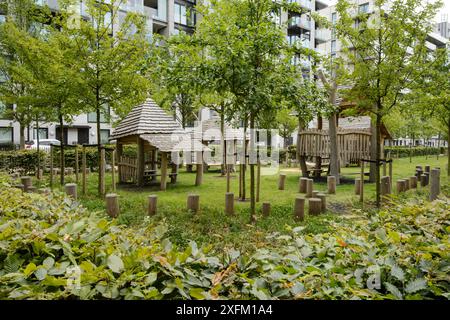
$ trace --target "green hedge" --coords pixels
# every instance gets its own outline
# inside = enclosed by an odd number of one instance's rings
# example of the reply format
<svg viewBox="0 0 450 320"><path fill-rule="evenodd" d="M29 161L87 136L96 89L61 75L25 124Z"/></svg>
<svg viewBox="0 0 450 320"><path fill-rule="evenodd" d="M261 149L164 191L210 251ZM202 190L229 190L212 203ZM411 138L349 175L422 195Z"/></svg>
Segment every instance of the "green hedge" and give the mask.
<svg viewBox="0 0 450 320"><path fill-rule="evenodd" d="M386 157L390 151L392 159L393 158L397 157L401 158L413 156L421 156L432 155L443 154L447 152L447 148L441 147L440 148L434 147L415 147L411 148L402 146L388 146L384 147Z"/></svg>
<svg viewBox="0 0 450 320"><path fill-rule="evenodd" d="M38 158L36 150L20 150L16 151L0 151L0 170L8 171L9 172L20 169L24 169L26 172L33 173L35 172L38 162ZM98 167L98 149L95 147L88 147L86 151L87 166L93 170ZM75 148L71 147L65 149L64 153L65 155L65 167L75 167ZM136 146L125 146L123 154L132 157L136 157ZM41 151L41 165L49 166L50 153L48 152ZM60 149L54 148L54 167L60 167ZM111 151L106 151L106 160L109 164L111 160ZM79 165L81 168L82 154L82 148L79 147Z"/></svg>
<svg viewBox="0 0 450 320"><path fill-rule="evenodd" d="M209 247L198 247L194 241L184 248L179 248L165 237L165 224L154 225L148 220L138 227L119 226L103 213L91 213L61 194L42 195L25 193L10 187L5 179L0 177L0 299L243 299L450 299L450 284L448 280L450 203L450 199L442 199L434 202L396 203L370 217L360 213L360 218L332 222L333 233L307 234L303 225L289 230L284 235L276 234L267 235L271 245L258 249L252 254L244 254L232 249L225 249L221 252L210 252ZM375 280L375 287L367 288Z"/></svg>

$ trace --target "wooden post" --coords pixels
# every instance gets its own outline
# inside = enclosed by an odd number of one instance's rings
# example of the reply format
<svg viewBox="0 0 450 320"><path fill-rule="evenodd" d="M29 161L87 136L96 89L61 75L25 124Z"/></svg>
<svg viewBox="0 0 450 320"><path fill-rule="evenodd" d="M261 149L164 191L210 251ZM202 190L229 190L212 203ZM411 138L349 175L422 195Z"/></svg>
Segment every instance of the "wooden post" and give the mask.
<svg viewBox="0 0 450 320"><path fill-rule="evenodd" d="M391 193L391 188L390 177L388 176L383 176L381 179L381 195L387 195Z"/></svg>
<svg viewBox="0 0 450 320"><path fill-rule="evenodd" d="M336 177L334 176L328 176L327 178L328 194L335 194L336 192Z"/></svg>
<svg viewBox="0 0 450 320"><path fill-rule="evenodd" d="M79 182L79 157L78 144L75 148L75 178L77 185Z"/></svg>
<svg viewBox="0 0 450 320"><path fill-rule="evenodd" d="M304 219L304 212L305 198L299 196L295 198L294 209L294 218L298 220L303 221Z"/></svg>
<svg viewBox="0 0 450 320"><path fill-rule="evenodd" d="M226 179L227 180L226 183L226 191L229 192L230 192L230 180L231 176L230 178L231 165L227 164Z"/></svg>
<svg viewBox="0 0 450 320"><path fill-rule="evenodd" d="M21 179L21 183L24 187L24 191L27 192L28 190L32 185L32 180L30 176L22 176Z"/></svg>
<svg viewBox="0 0 450 320"><path fill-rule="evenodd" d="M168 161L166 152L161 152L161 174L160 189L161 191L165 191L167 186L167 163Z"/></svg>
<svg viewBox="0 0 450 320"><path fill-rule="evenodd" d="M393 189L392 183L393 185L393 163L391 158L389 164L389 174L390 180L389 179L390 186L390 190L392 194L392 187Z"/></svg>
<svg viewBox="0 0 450 320"><path fill-rule="evenodd" d="M196 178L195 185L198 186L202 185L203 175L203 156L202 152L197 152L197 157L196 162L197 160L196 167Z"/></svg>
<svg viewBox="0 0 450 320"><path fill-rule="evenodd" d="M284 190L285 188L285 184L286 174L281 174L279 175L278 190Z"/></svg>
<svg viewBox="0 0 450 320"><path fill-rule="evenodd" d="M387 162L383 161L383 176L386 176L387 174L387 168L386 163Z"/></svg>
<svg viewBox="0 0 450 320"><path fill-rule="evenodd" d="M418 182L417 176L411 176L409 179L410 188L412 189L416 189L417 187L417 180Z"/></svg>
<svg viewBox="0 0 450 320"><path fill-rule="evenodd" d="M428 186L430 181L430 173L428 172L424 172L425 182L426 182L426 186Z"/></svg>
<svg viewBox="0 0 450 320"><path fill-rule="evenodd" d="M430 165L426 165L425 167L425 171L426 173L430 173L431 172L430 169L431 169Z"/></svg>
<svg viewBox="0 0 450 320"><path fill-rule="evenodd" d="M54 155L54 150L53 145L50 145L50 178L49 185L50 183L50 188L53 188L54 178L53 174L54 174Z"/></svg>
<svg viewBox="0 0 450 320"><path fill-rule="evenodd" d="M440 193L440 170L438 169L432 169L431 171L430 178L431 182L430 191L430 201L437 199L437 198Z"/></svg>
<svg viewBox="0 0 450 320"><path fill-rule="evenodd" d="M302 178L299 178L299 193L306 193L307 191L307 182L309 179L304 177L300 177Z"/></svg>
<svg viewBox="0 0 450 320"><path fill-rule="evenodd" d="M410 188L409 183L409 179L402 179L406 182L404 182L405 191L408 191Z"/></svg>
<svg viewBox="0 0 450 320"><path fill-rule="evenodd" d="M112 191L115 192L116 190L116 169L115 171L116 162L115 157L116 159L116 150L113 150L112 153L112 168L111 172L112 176Z"/></svg>
<svg viewBox="0 0 450 320"><path fill-rule="evenodd" d="M322 203L321 199L317 198L310 198L309 201L309 215L318 215L321 213L322 209Z"/></svg>
<svg viewBox="0 0 450 320"><path fill-rule="evenodd" d="M137 184L140 188L144 186L144 176L145 166L144 145L144 140L139 137L137 139L137 146L138 144L137 153L137 168L136 172L137 176Z"/></svg>
<svg viewBox="0 0 450 320"><path fill-rule="evenodd" d="M426 175L421 175L420 177L420 181L421 187L425 187L427 184L427 179Z"/></svg>
<svg viewBox="0 0 450 320"><path fill-rule="evenodd" d="M311 198L313 193L313 179L308 179L307 182L306 196L307 198Z"/></svg>
<svg viewBox="0 0 450 320"><path fill-rule="evenodd" d="M69 183L65 185L65 191L67 195L71 197L75 200L77 200L77 184L75 183Z"/></svg>
<svg viewBox="0 0 450 320"><path fill-rule="evenodd" d="M100 186L100 192L101 196L104 196L105 194L105 149L102 147L100 151L100 161L101 163L99 165L99 178L101 183Z"/></svg>
<svg viewBox="0 0 450 320"><path fill-rule="evenodd" d="M312 195L313 198L317 198L317 195L321 192L317 190L313 190Z"/></svg>
<svg viewBox="0 0 450 320"><path fill-rule="evenodd" d="M188 195L187 202L187 210L192 212L197 213L199 210L199 195L195 194L190 194L192 195Z"/></svg>
<svg viewBox="0 0 450 320"><path fill-rule="evenodd" d="M109 216L113 218L119 217L118 216L120 212L119 208L118 195L113 193L112 193L105 195L106 205L106 210Z"/></svg>
<svg viewBox="0 0 450 320"><path fill-rule="evenodd" d="M87 147L83 146L82 153L82 194L85 195L86 195L86 188L87 184L86 177L86 167L87 163L86 154L86 148Z"/></svg>
<svg viewBox="0 0 450 320"><path fill-rule="evenodd" d="M270 203L268 202L263 202L262 205L262 213L263 217L268 217L270 215L271 207Z"/></svg>
<svg viewBox="0 0 450 320"><path fill-rule="evenodd" d="M363 203L364 201L364 187L365 165L364 161L361 161L361 165L360 182L360 189L359 193L360 197L360 202Z"/></svg>
<svg viewBox="0 0 450 320"><path fill-rule="evenodd" d="M239 177L238 175L239 181L239 199L242 199L242 192L243 194L242 189L243 189L242 186L242 169L243 167L240 163L239 168Z"/></svg>
<svg viewBox="0 0 450 320"><path fill-rule="evenodd" d="M257 165L257 170L256 193L256 202L259 202L260 200L260 186L261 178L260 180L261 174L261 164L259 159L258 158Z"/></svg>
<svg viewBox="0 0 450 320"><path fill-rule="evenodd" d="M356 178L354 182L354 189L355 195L360 195L361 189L361 180L360 178Z"/></svg>
<svg viewBox="0 0 450 320"><path fill-rule="evenodd" d="M170 177L172 185L173 184L175 184L177 180L178 168L178 164L174 163L172 163L171 166L171 173Z"/></svg>
<svg viewBox="0 0 450 320"><path fill-rule="evenodd" d="M148 215L151 216L155 215L157 212L157 195L151 195L149 196L148 197Z"/></svg>
<svg viewBox="0 0 450 320"><path fill-rule="evenodd" d="M326 212L327 208L326 199L326 195L323 193L318 193L317 196L321 201L321 212L324 213Z"/></svg>
<svg viewBox="0 0 450 320"><path fill-rule="evenodd" d="M122 161L123 149L123 145L117 141L116 144L116 155L118 163L118 170L117 172L119 180L118 179L119 184L125 182L121 180L123 175L122 171L122 168L120 164Z"/></svg>
<svg viewBox="0 0 450 320"><path fill-rule="evenodd" d="M225 196L225 213L228 215L234 215L234 193L226 193Z"/></svg>
<svg viewBox="0 0 450 320"><path fill-rule="evenodd" d="M401 179L400 179L398 180L397 181L397 193L399 194L405 191L405 180Z"/></svg>

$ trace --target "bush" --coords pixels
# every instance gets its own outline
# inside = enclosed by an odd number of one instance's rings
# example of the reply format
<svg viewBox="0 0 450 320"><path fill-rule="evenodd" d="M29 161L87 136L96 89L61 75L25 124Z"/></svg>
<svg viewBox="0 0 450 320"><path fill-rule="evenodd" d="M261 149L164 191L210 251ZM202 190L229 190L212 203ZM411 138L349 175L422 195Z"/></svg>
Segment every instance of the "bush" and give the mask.
<svg viewBox="0 0 450 320"><path fill-rule="evenodd" d="M428 147L413 147L413 148L398 146L394 146L390 147L384 147L386 157L390 151L392 159L393 158L397 157L401 158L413 156L420 156L433 155L442 154L446 152L446 148Z"/></svg>
<svg viewBox="0 0 450 320"><path fill-rule="evenodd" d="M305 227L295 227L287 235L273 234L268 236L272 244L249 255L230 249L213 255L208 247L198 248L194 241L184 248L179 248L163 237L166 229L165 224L153 225L147 220L139 228L128 228L106 218L104 213L90 213L71 200L58 193L48 196L24 193L10 187L4 178L0 178L0 299L162 299L210 299L215 298L252 299L422 299L449 298L448 263L450 256L450 199L442 199L434 202L394 203L386 209L374 214L356 212L358 219L346 219L332 223L333 232L313 235L307 233ZM368 288L367 283L373 283L374 287Z"/></svg>
<svg viewBox="0 0 450 320"><path fill-rule="evenodd" d="M12 151L0 152L0 170L11 172L20 169L26 171L23 173L34 173L37 167L38 163L38 153L34 150L19 150L17 151ZM41 150L40 155L42 165L46 160L47 154Z"/></svg>

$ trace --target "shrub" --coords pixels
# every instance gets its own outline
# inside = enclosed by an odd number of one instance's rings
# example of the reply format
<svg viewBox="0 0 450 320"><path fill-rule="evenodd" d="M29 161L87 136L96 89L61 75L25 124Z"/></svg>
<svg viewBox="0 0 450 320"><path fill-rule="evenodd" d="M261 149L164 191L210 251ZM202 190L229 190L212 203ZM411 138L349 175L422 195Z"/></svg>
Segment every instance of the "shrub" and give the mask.
<svg viewBox="0 0 450 320"><path fill-rule="evenodd" d="M385 155L388 155L390 151L390 153L392 158L398 157L401 158L413 156L419 156L434 155L441 154L445 153L446 148L428 147L413 147L413 148L398 146L393 146L391 147L384 147Z"/></svg>
<svg viewBox="0 0 450 320"><path fill-rule="evenodd" d="M313 235L307 233L303 227L295 228L285 235L273 234L268 236L272 244L251 254L244 254L232 249L213 254L208 247L199 248L194 241L182 249L165 239L165 224L152 225L147 219L139 228L128 228L103 217L104 213L90 213L71 200L57 193L48 196L24 193L11 187L0 175L0 299L158 299L162 298L183 299L225 298L238 299L290 299L294 298L323 299L420 299L449 298L448 263L450 256L450 199L443 199L430 203L420 202L404 204L394 202L379 213L354 212L357 219L343 219L332 224L333 232ZM374 288L368 288L367 283L374 283Z"/></svg>
<svg viewBox="0 0 450 320"><path fill-rule="evenodd" d="M38 153L34 150L19 150L17 151L12 151L0 152L0 170L8 171L10 172L19 169L25 170L25 173L35 172L38 162ZM47 154L41 150L40 155L42 165L46 160Z"/></svg>

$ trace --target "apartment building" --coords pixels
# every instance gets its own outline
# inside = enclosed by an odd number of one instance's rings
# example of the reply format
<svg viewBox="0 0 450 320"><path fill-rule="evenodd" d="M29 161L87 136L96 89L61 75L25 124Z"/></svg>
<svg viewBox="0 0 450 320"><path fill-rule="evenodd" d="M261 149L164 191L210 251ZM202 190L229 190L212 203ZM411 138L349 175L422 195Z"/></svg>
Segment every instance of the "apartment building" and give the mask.
<svg viewBox="0 0 450 320"><path fill-rule="evenodd" d="M439 34L443 37L447 39L450 39L450 23L447 21L444 21L437 23L435 27L435 32Z"/></svg>
<svg viewBox="0 0 450 320"><path fill-rule="evenodd" d="M119 7L118 19L114 22L113 27L121 23L128 12L137 12L142 14L146 17L147 25L147 37L150 41L154 33L168 36L176 34L182 30L188 33L192 33L196 22L196 17L194 7L197 1L193 0L124 0ZM64 139L66 144L93 144L97 143L96 113L89 113L77 116L69 123L65 123L62 129L57 123L39 123L39 133L33 124L25 130L25 140L32 140L36 139L38 134L40 139L59 139L59 134L60 130L64 130ZM12 143L18 145L20 142L20 125L11 119L7 119L4 114L6 109L15 108L11 105L6 105L0 102L0 144L8 144ZM106 143L112 130L111 119L116 118L109 108L105 108L105 112L101 116L101 142ZM36 0L36 4L41 5L46 5L53 11L57 13L59 9L57 0ZM80 0L78 11L83 17L88 17L85 3ZM5 14L0 12L0 24L6 20Z"/></svg>

